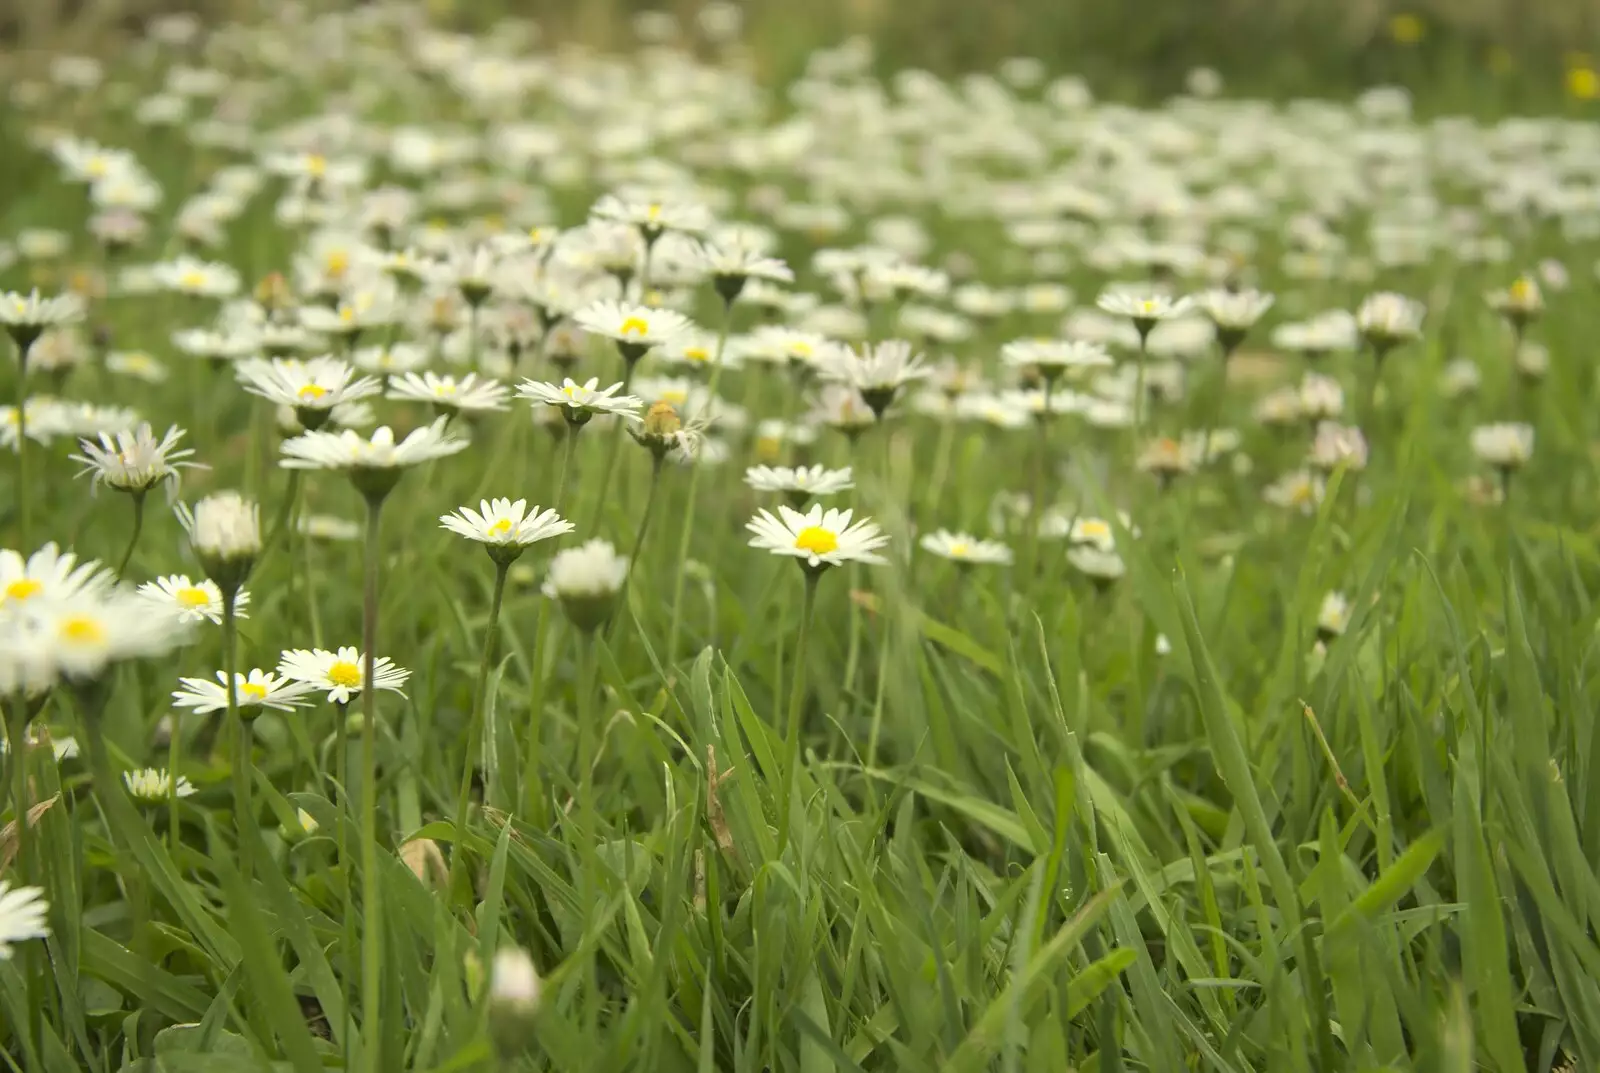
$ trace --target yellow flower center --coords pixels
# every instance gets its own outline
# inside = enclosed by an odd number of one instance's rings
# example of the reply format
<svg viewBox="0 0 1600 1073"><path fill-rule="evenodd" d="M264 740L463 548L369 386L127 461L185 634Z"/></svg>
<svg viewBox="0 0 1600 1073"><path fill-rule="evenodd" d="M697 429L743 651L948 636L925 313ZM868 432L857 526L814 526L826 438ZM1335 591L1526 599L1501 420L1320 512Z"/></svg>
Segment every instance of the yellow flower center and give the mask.
<svg viewBox="0 0 1600 1073"><path fill-rule="evenodd" d="M1314 487L1308 482L1298 482L1290 490L1290 501L1296 505L1304 505L1311 502L1314 497Z"/></svg>
<svg viewBox="0 0 1600 1073"><path fill-rule="evenodd" d="M96 156L90 159L87 164L85 169L88 175L95 178L99 178L108 174L110 166L109 161L103 157Z"/></svg>
<svg viewBox="0 0 1600 1073"><path fill-rule="evenodd" d="M314 178L321 178L325 176L327 169L327 159L320 154L311 154L306 158L305 165L307 174Z"/></svg>
<svg viewBox="0 0 1600 1073"><path fill-rule="evenodd" d="M360 686L362 682L362 671L356 664L341 660L333 663L326 672L326 677L329 682L336 686L347 688L355 688Z"/></svg>
<svg viewBox="0 0 1600 1073"><path fill-rule="evenodd" d="M653 222L659 220L662 210L662 205L652 203L647 208L647 218Z"/></svg>
<svg viewBox="0 0 1600 1073"><path fill-rule="evenodd" d="M1519 303L1525 303L1531 301L1534 292L1532 282L1525 278L1519 278L1510 286L1509 293L1512 300Z"/></svg>
<svg viewBox="0 0 1600 1073"><path fill-rule="evenodd" d="M562 393L569 398L576 398L577 385L573 384L566 384L561 389Z"/></svg>
<svg viewBox="0 0 1600 1073"><path fill-rule="evenodd" d="M682 407L687 401L688 394L686 390L678 389L669 389L662 392L661 400L677 406Z"/></svg>
<svg viewBox="0 0 1600 1073"><path fill-rule="evenodd" d="M619 328L619 335L646 336L649 332L649 324L643 317L627 317Z"/></svg>
<svg viewBox="0 0 1600 1073"><path fill-rule="evenodd" d="M4 590L4 597L8 599L25 600L41 591L44 587L41 581L31 578L20 578L10 583Z"/></svg>
<svg viewBox="0 0 1600 1073"><path fill-rule="evenodd" d="M757 439L756 444L756 450L759 457L769 459L777 457L782 447L781 441L778 437L764 436Z"/></svg>
<svg viewBox="0 0 1600 1073"><path fill-rule="evenodd" d="M354 307L350 306L340 306L339 313L340 320L347 324L354 321L355 313Z"/></svg>
<svg viewBox="0 0 1600 1073"><path fill-rule="evenodd" d="M198 270L188 270L180 275L179 284L182 289L197 290L203 287L206 281L205 274Z"/></svg>
<svg viewBox="0 0 1600 1073"><path fill-rule="evenodd" d="M325 258L325 273L331 277L343 277L350 267L350 256L345 250L335 250L328 253Z"/></svg>
<svg viewBox="0 0 1600 1073"><path fill-rule="evenodd" d="M509 518L501 518L488 528L488 534L495 536L501 536L511 532L512 524Z"/></svg>
<svg viewBox="0 0 1600 1073"><path fill-rule="evenodd" d="M1080 529L1083 537L1092 540L1099 540L1107 538L1111 535L1109 527L1106 523L1095 521L1081 523Z"/></svg>
<svg viewBox="0 0 1600 1073"><path fill-rule="evenodd" d="M838 548L837 533L819 526L809 526L796 535L794 547L798 550L806 551L819 556L835 552Z"/></svg>
<svg viewBox="0 0 1600 1073"><path fill-rule="evenodd" d="M792 355L797 357L804 358L812 356L814 350L810 344L803 342L796 342L791 345L790 350Z"/></svg>
<svg viewBox="0 0 1600 1073"><path fill-rule="evenodd" d="M1157 312L1158 305L1155 300L1146 299L1139 303L1139 308L1142 314L1152 314Z"/></svg>
<svg viewBox="0 0 1600 1073"><path fill-rule="evenodd" d="M1418 43L1424 36L1426 27L1421 18L1416 15L1408 13L1400 13L1392 17L1389 24L1390 36L1398 43L1410 45Z"/></svg>
<svg viewBox="0 0 1600 1073"><path fill-rule="evenodd" d="M970 553L971 549L969 544L964 541L956 541L949 546L948 552L951 557L956 558L966 558Z"/></svg>
<svg viewBox="0 0 1600 1073"><path fill-rule="evenodd" d="M59 627L60 637L66 641L77 644L94 644L104 640L105 630L97 620L86 616L73 616L63 620Z"/></svg>
<svg viewBox="0 0 1600 1073"><path fill-rule="evenodd" d="M686 347L683 352L685 358L690 361L699 362L703 362L709 360L710 356L709 352L703 347Z"/></svg>
<svg viewBox="0 0 1600 1073"><path fill-rule="evenodd" d="M195 586L178 589L174 596L178 604L186 608L193 609L201 608L209 605L211 598L209 594L205 589Z"/></svg>
<svg viewBox="0 0 1600 1073"><path fill-rule="evenodd" d="M240 701L246 703L260 703L267 697L268 691L266 687L258 683L247 682L238 686L237 691Z"/></svg>
<svg viewBox="0 0 1600 1073"><path fill-rule="evenodd" d="M297 397L305 401L312 401L319 400L325 397L328 393L328 389L316 384L306 384L299 389L297 393Z"/></svg>

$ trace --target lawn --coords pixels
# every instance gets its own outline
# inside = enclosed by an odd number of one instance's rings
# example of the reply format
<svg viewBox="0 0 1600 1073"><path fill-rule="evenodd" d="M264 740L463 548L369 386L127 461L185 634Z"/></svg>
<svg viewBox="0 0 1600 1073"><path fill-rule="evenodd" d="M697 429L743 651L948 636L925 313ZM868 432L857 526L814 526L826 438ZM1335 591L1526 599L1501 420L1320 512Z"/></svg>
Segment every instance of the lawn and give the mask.
<svg viewBox="0 0 1600 1073"><path fill-rule="evenodd" d="M407 5L213 26L173 16L100 58L40 55L0 118L0 349L0 463L0 700L6 731L0 863L0 1060L16 1073L639 1071L654 1073L1544 1072L1600 1069L1600 760L1593 297L1600 246L1600 135L1583 118L1436 118L1392 86L1332 100L1246 98L1208 70L1165 99L1120 105L1037 59L956 78L879 63L864 39L809 50L784 85L742 40L735 8L638 22L625 49L564 46L508 21L479 36L440 31Z"/></svg>

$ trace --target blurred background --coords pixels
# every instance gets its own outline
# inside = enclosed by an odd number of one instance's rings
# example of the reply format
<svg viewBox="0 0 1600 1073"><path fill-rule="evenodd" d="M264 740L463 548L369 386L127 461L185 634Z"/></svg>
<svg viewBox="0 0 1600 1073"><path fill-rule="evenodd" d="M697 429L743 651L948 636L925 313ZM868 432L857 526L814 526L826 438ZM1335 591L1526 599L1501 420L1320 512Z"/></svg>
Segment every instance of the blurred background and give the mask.
<svg viewBox="0 0 1600 1073"><path fill-rule="evenodd" d="M884 67L918 66L946 74L989 68L1009 56L1035 56L1057 71L1081 72L1101 94L1144 101L1176 91L1194 66L1215 68L1235 92L1282 95L1346 93L1382 81L1413 86L1424 109L1431 98L1454 110L1588 110L1600 97L1600 0L1119 0L744 0L741 6L754 59L778 81L799 71L810 51L859 34L870 38ZM0 30L12 59L24 67L34 47L103 49L155 12L191 11L210 19L271 18L282 0L0 0ZM576 41L600 47L623 47L634 39L634 22L642 12L668 13L689 25L700 5L696 0L426 0L439 23L470 28L509 15L535 21L547 41ZM360 0L307 0L304 6L318 8Z"/></svg>

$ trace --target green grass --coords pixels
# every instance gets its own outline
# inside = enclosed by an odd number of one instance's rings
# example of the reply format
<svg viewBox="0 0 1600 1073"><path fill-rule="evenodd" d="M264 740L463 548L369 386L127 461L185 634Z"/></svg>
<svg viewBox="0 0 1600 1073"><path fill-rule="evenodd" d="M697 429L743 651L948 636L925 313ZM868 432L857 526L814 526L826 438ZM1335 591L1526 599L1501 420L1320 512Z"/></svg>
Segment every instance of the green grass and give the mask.
<svg viewBox="0 0 1600 1073"><path fill-rule="evenodd" d="M1376 280L1304 281L1283 272L1288 207L1241 221L1260 240L1249 269L1279 301L1259 330L1391 287L1429 301L1424 337L1389 357L1376 410L1366 411L1369 354L1325 358L1373 447L1365 472L1337 471L1313 514L1269 506L1262 487L1301 464L1309 437L1254 422L1257 397L1303 372L1292 355L1222 386L1214 352L1191 361L1189 396L1152 409L1151 431L1236 426L1249 468L1222 461L1164 487L1133 468L1130 436L1063 417L1044 436L928 417L904 399L856 441L823 429L809 457L856 470L852 502L889 532L888 565L830 569L820 579L800 667L803 571L746 544L754 437L724 429L725 463L653 470L645 450L598 423L577 436L567 478L560 440L530 423L525 401L473 425L470 450L408 473L384 507L376 618L364 616L362 544L291 536L254 569L238 666L271 668L284 648L356 646L375 622L379 652L413 671L404 698L385 692L368 727L323 704L258 719L244 766L221 714L160 730L179 676L209 677L226 658L215 626L169 656L115 667L95 688L54 689L36 722L83 744L76 760L29 752L27 800L43 804L24 861L3 874L47 891L52 935L0 961L0 1068L49 1073L535 1069L827 1073L854 1071L1468 1073L1600 1068L1600 735L1595 724L1596 590L1592 242L1567 242L1553 223L1504 219L1440 163L1425 184L1512 244L1506 264L1468 263L1442 238L1420 267L1378 267ZM91 303L90 326L168 363L169 381L148 385L87 362L57 384L37 372L28 390L133 407L159 429L180 423L206 469L185 475L182 499L236 487L259 499L267 528L289 494L268 406L168 343L171 331L208 322L210 305L116 291ZM176 253L172 212L236 154L137 125L112 96L60 92L4 117L3 234L54 226L73 238L61 264L17 263L0 285L51 289L101 256L83 231L84 199L25 138L49 125L134 151L167 192L137 264ZM443 86L354 63L215 61L283 89L258 119L262 136L366 86L375 123L487 124ZM809 268L816 247L863 242L874 215L912 215L930 234L929 264L959 250L997 287L1035 281L994 216L890 197L829 240L785 231L780 249L807 291L830 292ZM73 478L70 437L30 450L32 533L114 566L131 540L129 500ZM597 535L630 549L656 496L623 606L587 641L539 591L552 550ZM486 661L495 566L479 547L439 530L439 515L493 494L558 506L577 534L532 548L512 569ZM1075 514L1111 518L1126 576L1098 588L1015 518L991 530L996 494L1033 490ZM1518 380L1505 331L1481 297L1550 256L1574 276L1531 332L1553 359L1542 383ZM209 252L253 282L290 266L305 236L274 220L274 179ZM1516 418L1537 427L1537 452L1498 505L1465 494L1474 425ZM508 945L527 950L543 977L541 1008L510 1054L484 991L485 967ZM1031 568L956 570L917 547L916 535L944 526L1007 539ZM130 581L202 569L154 493L126 575ZM947 350L998 380L1003 341L1058 331L1057 318L1013 313ZM789 378L753 364L723 377L722 396L766 418L799 410ZM173 759L198 790L173 807L135 805L118 775ZM591 166L571 185L509 173L548 194L558 223L575 227L611 182ZM341 475L307 473L301 509L362 520L362 499ZM1104 285L1142 273L1093 269L1092 240L1058 274L1088 308ZM515 109L566 131L579 160L591 128L539 91ZM1446 361L1463 354L1484 370L1478 395L1446 400L1436 386ZM0 542L22 551L19 485L9 464L0 475ZM1318 609L1336 589L1353 609L1343 635L1317 645ZM110 64L108 80L150 90L166 69L131 58ZM609 384L622 370L611 345L593 339L578 369ZM425 419L416 404L376 400L383 421L410 428ZM1369 252L1366 209L1337 222L1354 252ZM701 181L744 195L750 177L702 165ZM704 287L687 311L714 332L721 307ZM1049 170L996 160L987 173L1015 182ZM629 113L658 120L673 99L655 90ZM759 179L821 200L792 169ZM1269 186L1273 163L1241 167L1237 182ZM483 755L468 756L473 710L482 702ZM657 147L690 165L689 138ZM518 378L555 372L525 354ZM1553 170L1548 148L1521 162ZM361 786L370 745L378 781ZM759 319L736 306L735 333Z"/></svg>

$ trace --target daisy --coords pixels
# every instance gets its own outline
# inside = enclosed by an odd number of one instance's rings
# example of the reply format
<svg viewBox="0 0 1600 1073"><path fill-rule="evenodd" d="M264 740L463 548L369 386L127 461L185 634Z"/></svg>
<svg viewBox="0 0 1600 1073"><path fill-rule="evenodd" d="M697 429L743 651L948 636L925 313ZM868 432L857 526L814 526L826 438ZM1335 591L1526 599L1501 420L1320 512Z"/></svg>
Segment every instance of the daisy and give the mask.
<svg viewBox="0 0 1600 1073"><path fill-rule="evenodd" d="M107 370L118 375L129 376L147 383L157 384L165 382L170 374L166 365L144 351L116 351L107 355L103 362Z"/></svg>
<svg viewBox="0 0 1600 1073"><path fill-rule="evenodd" d="M602 390L598 389L598 378L591 378L581 385L567 377L560 386L547 382L525 381L518 386L518 396L562 408L563 415L571 425L584 425L597 414L617 415L631 421L640 420L639 412L644 406L643 400L633 395L616 395L625 386L619 381Z"/></svg>
<svg viewBox="0 0 1600 1073"><path fill-rule="evenodd" d="M1215 327L1218 340L1225 353L1231 353L1244 339L1250 330L1272 306L1275 300L1273 295L1249 289L1234 291L1218 289L1204 292L1194 299L1194 303L1210 320Z"/></svg>
<svg viewBox="0 0 1600 1073"><path fill-rule="evenodd" d="M773 467L759 465L747 468L744 481L756 491L785 493L797 505L809 498L836 494L854 487L851 466L833 471L820 464L807 467Z"/></svg>
<svg viewBox="0 0 1600 1073"><path fill-rule="evenodd" d="M1316 628L1320 639L1325 643L1329 643L1345 633L1353 611L1346 597L1340 592L1334 591L1326 594L1319 608L1316 623Z"/></svg>
<svg viewBox="0 0 1600 1073"><path fill-rule="evenodd" d="M369 372L387 374L400 374L422 370L430 360L429 352L424 347L411 343L398 342L382 346L363 347L355 351L352 357L356 367Z"/></svg>
<svg viewBox="0 0 1600 1073"><path fill-rule="evenodd" d="M299 322L308 331L337 338L352 347L363 332L369 329L394 323L399 317L398 305L392 289L369 289L345 294L334 306L310 305L301 307L298 311Z"/></svg>
<svg viewBox="0 0 1600 1073"><path fill-rule="evenodd" d="M823 388L811 416L812 420L840 431L853 438L876 423L876 413L857 389L844 384L826 384Z"/></svg>
<svg viewBox="0 0 1600 1073"><path fill-rule="evenodd" d="M1524 423L1496 423L1475 427L1471 434L1471 448L1479 460L1504 472L1509 472L1521 468L1530 460L1534 449L1535 433L1532 426Z"/></svg>
<svg viewBox="0 0 1600 1073"><path fill-rule="evenodd" d="M48 907L43 889L32 887L13 887L6 881L0 879L0 961L10 960L12 953L12 945L24 941L47 938L50 932L47 920Z"/></svg>
<svg viewBox="0 0 1600 1073"><path fill-rule="evenodd" d="M0 293L0 325L4 326L21 353L25 355L34 342L47 329L79 322L85 315L85 306L81 297L71 293L49 298L41 297L40 292L35 289L25 295L15 292Z"/></svg>
<svg viewBox="0 0 1600 1073"><path fill-rule="evenodd" d="M627 575L630 561L617 553L610 543L602 539L592 539L577 547L564 549L556 554L551 562L541 592L547 597L558 601L574 624L586 632L592 632L607 620Z"/></svg>
<svg viewBox="0 0 1600 1073"><path fill-rule="evenodd" d="M80 563L74 553L61 553L55 542L44 545L25 560L18 552L8 549L0 549L0 609L14 609L17 604L38 598L51 601L69 598L78 594L102 592L112 584L112 577L95 560Z"/></svg>
<svg viewBox="0 0 1600 1073"><path fill-rule="evenodd" d="M1092 545L1071 546L1066 557L1070 565L1090 578L1097 588L1105 589L1124 576L1126 569L1124 561L1115 551L1108 551Z"/></svg>
<svg viewBox="0 0 1600 1073"><path fill-rule="evenodd" d="M794 283L794 272L781 260L767 256L747 244L709 242L696 246L694 257L695 265L709 277L716 292L726 305L731 305L739 299L749 281L760 280L769 283Z"/></svg>
<svg viewBox="0 0 1600 1073"><path fill-rule="evenodd" d="M591 209L590 216L595 220L628 225L635 227L647 244L652 244L667 230L693 235L705 231L711 224L711 215L703 206L683 202L626 200L609 194L602 197Z"/></svg>
<svg viewBox="0 0 1600 1073"><path fill-rule="evenodd" d="M466 448L469 441L446 434L447 417L440 417L431 424L414 430L398 443L391 428L382 425L368 438L348 428L337 432L309 431L283 443L281 467L293 469L344 470L353 476L387 470L397 476L400 469L452 455Z"/></svg>
<svg viewBox="0 0 1600 1073"><path fill-rule="evenodd" d="M1543 312L1544 300L1537 280L1529 275L1517 278L1507 289L1489 292L1485 297L1489 307L1503 316L1518 332Z"/></svg>
<svg viewBox="0 0 1600 1073"><path fill-rule="evenodd" d="M354 696L360 693L365 682L363 654L355 647L344 646L334 651L321 650L289 650L282 653L277 670L280 677L306 685L312 691L327 691L326 701L346 706ZM375 689L392 691L403 694L403 688L411 671L397 666L387 657L374 657L372 681Z"/></svg>
<svg viewBox="0 0 1600 1073"><path fill-rule="evenodd" d="M220 624L224 612L223 595L219 587L207 578L193 581L186 575L167 575L142 584L137 591L156 605L177 614L182 621L193 622L208 620L214 624ZM235 596L234 614L239 618L247 617L245 609L249 601L249 593L241 588Z"/></svg>
<svg viewBox="0 0 1600 1073"><path fill-rule="evenodd" d="M880 343L864 345L858 352L839 345L825 353L819 364L821 375L826 380L850 385L857 390L877 417L881 417L903 386L911 382L927 377L931 371L924 363L921 356L914 353L910 343L900 340L889 340Z"/></svg>
<svg viewBox="0 0 1600 1073"><path fill-rule="evenodd" d="M223 491L201 499L193 508L180 503L175 511L188 536L191 545L214 579L220 574L236 580L231 587L236 588L261 548L259 505L234 491Z"/></svg>
<svg viewBox="0 0 1600 1073"><path fill-rule="evenodd" d="M1342 464L1352 471L1365 470L1368 459L1368 444L1361 430L1354 426L1345 426L1333 421L1324 421L1318 424L1309 457L1310 465L1319 470L1329 473Z"/></svg>
<svg viewBox="0 0 1600 1073"><path fill-rule="evenodd" d="M829 341L822 334L776 325L761 325L743 339L742 351L747 358L788 364L792 368L810 367L829 347Z"/></svg>
<svg viewBox="0 0 1600 1073"><path fill-rule="evenodd" d="M317 429L326 423L334 407L376 394L381 390L381 382L370 376L356 377L350 362L329 355L305 360L291 358L249 359L237 363L236 374L247 391L273 403L292 407L301 425L307 429Z"/></svg>
<svg viewBox="0 0 1600 1073"><path fill-rule="evenodd" d="M306 683L257 668L246 673L234 673L234 692L239 708L255 707L286 711L305 705L302 697L315 690ZM198 715L225 709L228 703L228 679L225 671L217 671L214 680L185 677L178 679L184 688L171 693L175 707L194 710Z"/></svg>
<svg viewBox="0 0 1600 1073"><path fill-rule="evenodd" d="M34 695L64 679L74 681L96 680L112 663L163 654L183 641L186 631L177 616L153 615L148 601L133 592L102 585L44 601L30 599L0 617L0 694L18 690Z"/></svg>
<svg viewBox="0 0 1600 1073"><path fill-rule="evenodd" d="M1013 553L1006 545L998 541L980 539L964 532L952 533L947 530L941 529L921 537L919 544L925 551L964 565L982 564L1009 565L1013 560Z"/></svg>
<svg viewBox="0 0 1600 1073"><path fill-rule="evenodd" d="M469 373L458 379L452 375L440 376L430 372L421 373L407 372L402 375L389 377L387 398L431 403L438 412L475 412L502 411L508 408L510 389L499 381Z"/></svg>
<svg viewBox="0 0 1600 1073"><path fill-rule="evenodd" d="M363 529L361 523L336 516L323 514L309 514L301 517L297 523L297 528L300 533L317 539L340 542L348 542L357 540L361 537Z"/></svg>
<svg viewBox="0 0 1600 1073"><path fill-rule="evenodd" d="M1111 315L1125 318L1133 323L1142 340L1146 340L1150 332L1157 323L1177 317L1187 312L1192 303L1187 297L1174 298L1154 290L1139 290L1112 290L1101 294L1096 302L1099 309Z"/></svg>
<svg viewBox="0 0 1600 1073"><path fill-rule="evenodd" d="M197 791L187 777L179 776L175 783L170 773L164 769L147 768L140 770L127 771L123 773L123 782L129 794L137 800L149 803L166 802L175 797L181 799L191 796Z"/></svg>
<svg viewBox="0 0 1600 1073"><path fill-rule="evenodd" d="M1003 345L1001 349L1002 361L1011 366L1036 373L1048 383L1070 370L1113 367L1114 362L1104 346L1097 343L1072 340L1036 338L1014 340Z"/></svg>
<svg viewBox="0 0 1600 1073"><path fill-rule="evenodd" d="M1326 489L1323 479L1307 470L1299 470L1286 475L1264 489L1263 496L1272 505L1300 511L1303 515L1313 513L1322 502Z"/></svg>
<svg viewBox="0 0 1600 1073"><path fill-rule="evenodd" d="M158 263L150 267L152 279L162 289L195 297L214 298L228 298L240 290L240 275L231 267L222 263L204 261L187 255L181 255L172 261Z"/></svg>
<svg viewBox="0 0 1600 1073"><path fill-rule="evenodd" d="M1363 339L1380 354L1397 345L1420 336L1425 307L1421 303L1402 295L1391 292L1378 292L1366 298L1357 310L1355 316L1357 328Z"/></svg>
<svg viewBox="0 0 1600 1073"><path fill-rule="evenodd" d="M526 951L515 947L506 947L497 952L492 963L490 975L488 1005L491 1024L525 1025L537 1014L541 1001L542 985L532 958Z"/></svg>
<svg viewBox="0 0 1600 1073"><path fill-rule="evenodd" d="M575 313L573 319L579 327L592 334L612 339L630 367L653 347L666 343L693 330L693 324L683 315L674 311L611 300L599 300Z"/></svg>
<svg viewBox="0 0 1600 1073"><path fill-rule="evenodd" d="M537 505L529 512L525 498L514 501L503 498L481 501L479 512L465 506L440 518L442 527L462 537L491 546L491 555L497 549L513 548L518 551L536 542L572 532L576 526L561 518L554 509L541 510Z"/></svg>
<svg viewBox="0 0 1600 1073"><path fill-rule="evenodd" d="M852 520L852 510L825 509L820 505L814 505L804 514L780 504L776 516L763 509L745 526L751 535L749 546L801 560L801 566L813 571L852 561L882 565L886 560L875 552L889 543L889 538L869 519Z"/></svg>
<svg viewBox="0 0 1600 1073"><path fill-rule="evenodd" d="M84 467L76 476L92 474L91 488L102 485L141 496L159 483L166 482L171 492L177 488L181 468L199 466L188 460L194 453L192 449L176 447L185 432L176 426L171 426L159 441L154 437L150 423L142 423L131 432L101 433L98 444L88 439L80 440L81 454L70 456L71 460L83 463Z"/></svg>

